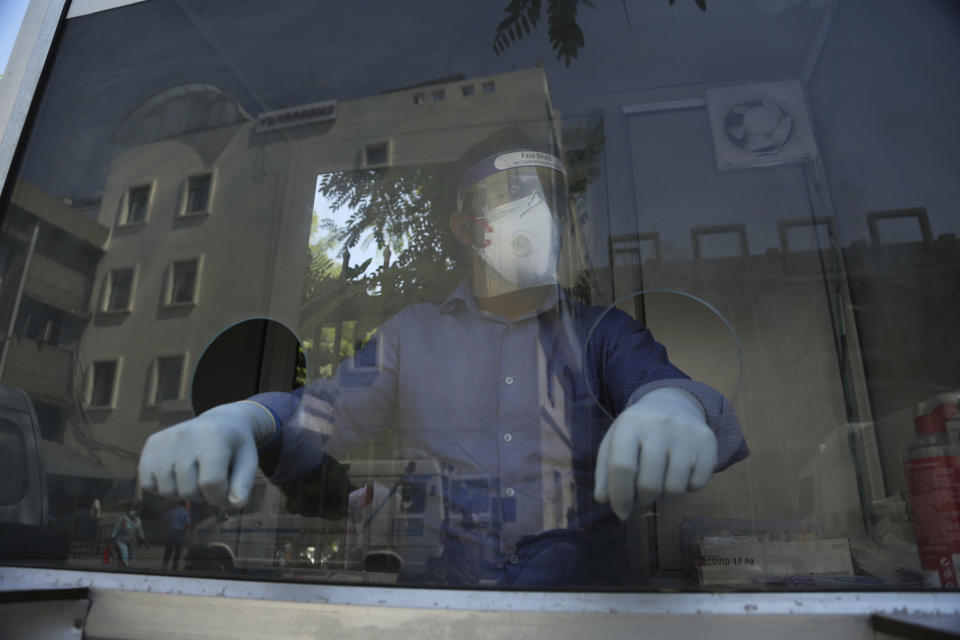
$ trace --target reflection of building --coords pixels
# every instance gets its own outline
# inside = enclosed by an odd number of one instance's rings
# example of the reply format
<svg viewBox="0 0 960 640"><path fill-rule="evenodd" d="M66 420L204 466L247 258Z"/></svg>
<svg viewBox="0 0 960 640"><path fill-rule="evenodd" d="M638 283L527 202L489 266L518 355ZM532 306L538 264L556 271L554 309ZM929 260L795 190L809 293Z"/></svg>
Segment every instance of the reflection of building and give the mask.
<svg viewBox="0 0 960 640"><path fill-rule="evenodd" d="M110 239L97 272L92 321L82 340L80 355L84 378L78 382L96 438L135 453L150 433L191 416L190 376L205 346L224 328L249 317L272 317L296 331L299 326L310 224L318 173L350 170L406 165L454 161L470 146L506 123L542 127L544 136L553 135L551 106L543 70L537 69L468 80L453 80L345 102L327 102L270 112L252 119L231 97L213 86L194 84L175 87L150 99L129 115L114 137L119 148L111 163L98 220L112 229ZM132 472L130 460L108 461L119 472Z"/></svg>
<svg viewBox="0 0 960 640"><path fill-rule="evenodd" d="M88 307L94 284L94 275L109 234L108 229L30 184L20 180L15 186L0 241L0 325L3 331L3 344L0 353L0 381L21 388L29 394L36 410L44 439L62 439L64 426L73 412L77 349L88 318Z"/></svg>

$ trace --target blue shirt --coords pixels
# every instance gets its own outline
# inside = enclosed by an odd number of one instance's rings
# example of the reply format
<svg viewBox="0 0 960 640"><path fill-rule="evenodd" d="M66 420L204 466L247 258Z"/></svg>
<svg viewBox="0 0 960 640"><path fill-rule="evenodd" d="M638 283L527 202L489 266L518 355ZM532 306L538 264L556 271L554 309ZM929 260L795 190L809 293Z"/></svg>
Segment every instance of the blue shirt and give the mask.
<svg viewBox="0 0 960 640"><path fill-rule="evenodd" d="M178 506L168 511L165 515L164 519L168 527L168 528L179 531L185 531L190 523L190 514L184 506L178 504Z"/></svg>
<svg viewBox="0 0 960 640"><path fill-rule="evenodd" d="M719 471L749 454L732 406L714 389L693 381L670 363L664 349L644 326L619 310L581 305L551 291L538 309L512 321L479 309L468 282L462 283L442 305L416 304L390 318L356 355L343 361L331 380L322 379L291 393L265 393L252 397L275 413L282 426L279 461L270 480L280 485L302 478L320 465L324 450L340 460L426 456L440 461L451 477L489 477L494 506L493 543L503 554L513 550L523 536L559 529L584 529L611 512L593 499L593 473L598 445L615 416L650 390L666 386L684 388L699 399L719 443Z"/></svg>

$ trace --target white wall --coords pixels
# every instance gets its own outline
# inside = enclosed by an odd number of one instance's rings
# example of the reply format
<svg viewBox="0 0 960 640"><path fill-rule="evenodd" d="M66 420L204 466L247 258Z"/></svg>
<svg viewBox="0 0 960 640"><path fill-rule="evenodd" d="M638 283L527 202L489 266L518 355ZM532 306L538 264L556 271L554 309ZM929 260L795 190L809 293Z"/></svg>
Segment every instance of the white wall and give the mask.
<svg viewBox="0 0 960 640"><path fill-rule="evenodd" d="M866 212L921 206L927 207L934 236L960 231L957 203L960 199L960 71L960 5L950 1L872 0L842 0L809 88L820 145L838 217L842 245L868 238Z"/></svg>

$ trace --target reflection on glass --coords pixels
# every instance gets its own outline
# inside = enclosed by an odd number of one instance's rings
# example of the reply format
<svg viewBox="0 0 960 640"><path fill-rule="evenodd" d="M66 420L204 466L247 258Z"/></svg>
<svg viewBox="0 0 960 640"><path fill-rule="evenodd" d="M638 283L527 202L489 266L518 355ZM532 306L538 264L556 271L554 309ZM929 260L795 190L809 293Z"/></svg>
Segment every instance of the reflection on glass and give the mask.
<svg viewBox="0 0 960 640"><path fill-rule="evenodd" d="M108 305L108 310L128 310L130 305L133 276L133 268L113 270L110 276L110 291Z"/></svg>
<svg viewBox="0 0 960 640"><path fill-rule="evenodd" d="M190 176L188 183L188 194L186 212L187 214L204 212L208 210L208 205L211 181L210 174L195 176Z"/></svg>
<svg viewBox="0 0 960 640"><path fill-rule="evenodd" d="M193 302L196 288L197 264L196 260L174 262L172 270L172 282L170 300L173 303L188 303Z"/></svg>
<svg viewBox="0 0 960 640"><path fill-rule="evenodd" d="M150 186L140 186L129 189L126 216L124 222L127 224L141 223L145 220L150 192Z"/></svg>
<svg viewBox="0 0 960 640"><path fill-rule="evenodd" d="M155 402L159 403L170 400L177 400L180 396L180 389L182 376L183 360L183 356L168 356L157 359L157 388Z"/></svg>
<svg viewBox="0 0 960 640"><path fill-rule="evenodd" d="M93 366L93 379L90 406L107 407L112 406L113 402L113 393L115 386L115 380L117 368L117 361L107 361L103 362L96 362Z"/></svg>
<svg viewBox="0 0 960 640"><path fill-rule="evenodd" d="M27 455L27 451L21 431L16 425L5 419L0 421L0 469L2 469L2 482L0 482L0 505L9 505L20 501L26 492L29 479L24 461Z"/></svg>
<svg viewBox="0 0 960 640"><path fill-rule="evenodd" d="M0 383L26 391L33 407L22 431L41 435L48 487L26 475L28 492L0 512L9 522L43 491L51 505L43 526L69 540L68 562L83 567L115 562L112 530L135 502L149 548L135 550L136 570L227 572L294 580L534 588L747 589L947 588L956 575L952 506L957 500L958 389L955 179L960 157L943 143L955 128L955 15L941 3L873 11L855 2L705 4L585 8L557 29L546 7L433 5L417 14L383 1L359 11L295 2L265 9L243 0L226 8L148 3L68 20L2 213L0 242ZM260 450L246 505L222 490L187 492L190 541L168 549L177 478L139 493L135 480L147 438L194 419L183 390L189 379L200 418L245 425ZM701 476L690 448L703 432L674 426L660 438L671 454L660 468L649 432L618 427L660 384L673 389L672 419L690 409L716 439L716 459ZM180 449L224 452L222 442ZM668 464L689 457L686 478ZM19 440L3 431L4 456Z"/></svg>

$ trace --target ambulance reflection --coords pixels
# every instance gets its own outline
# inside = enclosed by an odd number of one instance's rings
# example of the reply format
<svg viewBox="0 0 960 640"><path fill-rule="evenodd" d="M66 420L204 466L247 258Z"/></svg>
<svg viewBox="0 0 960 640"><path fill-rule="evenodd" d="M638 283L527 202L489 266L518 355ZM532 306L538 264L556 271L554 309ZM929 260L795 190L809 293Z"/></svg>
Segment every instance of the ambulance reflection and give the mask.
<svg viewBox="0 0 960 640"><path fill-rule="evenodd" d="M304 517L287 511L285 493L262 476L258 478L246 509L224 511L197 524L187 558L186 569L207 572L270 572L318 579L392 581L402 569L405 575L429 575L440 558L450 537L458 537L462 531L491 531L496 525L492 498L497 495L492 477L475 474L458 474L434 460L424 457L413 459L347 461L350 484L345 518Z"/></svg>

